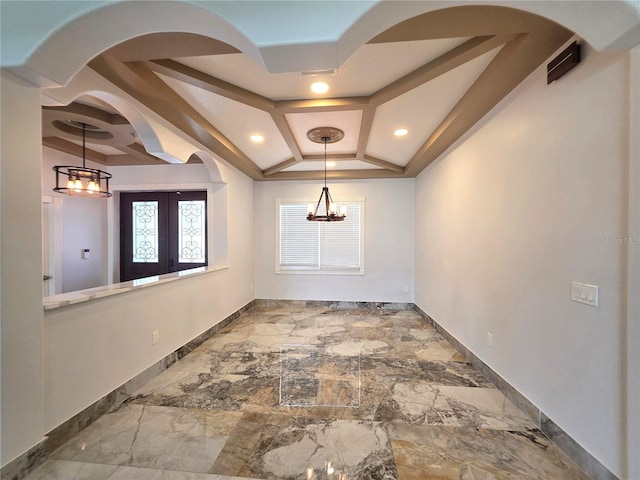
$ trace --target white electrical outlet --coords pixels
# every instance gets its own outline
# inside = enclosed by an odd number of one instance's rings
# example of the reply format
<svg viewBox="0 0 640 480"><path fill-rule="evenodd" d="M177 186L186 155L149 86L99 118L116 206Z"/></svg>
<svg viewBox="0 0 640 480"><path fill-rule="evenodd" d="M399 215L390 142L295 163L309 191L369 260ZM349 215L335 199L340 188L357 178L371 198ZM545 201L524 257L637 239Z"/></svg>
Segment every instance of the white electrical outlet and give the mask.
<svg viewBox="0 0 640 480"><path fill-rule="evenodd" d="M597 307L599 302L599 290L598 286L592 285L576 282L571 282L571 300L593 306Z"/></svg>
<svg viewBox="0 0 640 480"><path fill-rule="evenodd" d="M157 330L152 332L152 345L154 345L158 343L159 341L159 330L158 332Z"/></svg>
<svg viewBox="0 0 640 480"><path fill-rule="evenodd" d="M487 333L487 345L491 348L493 348L493 334L491 333Z"/></svg>

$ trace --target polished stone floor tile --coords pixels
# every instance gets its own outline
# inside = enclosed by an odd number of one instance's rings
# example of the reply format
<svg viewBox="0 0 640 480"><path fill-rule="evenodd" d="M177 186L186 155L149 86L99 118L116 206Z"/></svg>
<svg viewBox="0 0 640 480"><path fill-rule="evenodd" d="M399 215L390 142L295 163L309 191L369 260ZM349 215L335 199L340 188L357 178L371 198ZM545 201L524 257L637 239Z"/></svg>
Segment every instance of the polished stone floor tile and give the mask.
<svg viewBox="0 0 640 480"><path fill-rule="evenodd" d="M398 383L429 382L436 385L443 385L476 387L493 388L492 384L482 375L467 363L406 359L387 357L361 356L361 367L363 375L372 376L378 381L392 386Z"/></svg>
<svg viewBox="0 0 640 480"><path fill-rule="evenodd" d="M91 425L54 453L53 458L60 460L115 465L122 465L181 471L207 473L239 419L241 414L230 412L212 412L196 409L162 407L128 404L117 411L107 414Z"/></svg>
<svg viewBox="0 0 640 480"><path fill-rule="evenodd" d="M54 460L48 460L41 466L28 476L26 480L108 480L119 467L116 465L110 465Z"/></svg>
<svg viewBox="0 0 640 480"><path fill-rule="evenodd" d="M389 391L376 412L375 421L401 421L405 423L418 424L457 426L511 430L525 430L535 427L528 417L523 413L498 390L490 388L477 388L458 386L438 386L427 383L398 383Z"/></svg>
<svg viewBox="0 0 640 480"><path fill-rule="evenodd" d="M462 427L413 425L394 423L389 425L389 433L400 480L423 480L427 479L450 480L504 480L527 479L552 480L583 480L587 477L537 430L511 431Z"/></svg>
<svg viewBox="0 0 640 480"><path fill-rule="evenodd" d="M249 480L237 477L165 470L97 464L70 461L48 460L25 480Z"/></svg>
<svg viewBox="0 0 640 480"><path fill-rule="evenodd" d="M351 480L366 480L375 479L394 480L398 478L388 437L382 425L376 422L366 422L346 420L325 421L303 417L277 415L247 414L241 421L211 470L211 473L246 476L271 480L308 478L310 470L319 476L330 461L334 471L336 480L344 473Z"/></svg>
<svg viewBox="0 0 640 480"><path fill-rule="evenodd" d="M115 472L108 480L256 480L237 477L197 473L166 470L161 470L132 467L119 467Z"/></svg>
<svg viewBox="0 0 640 480"><path fill-rule="evenodd" d="M243 479L280 480L586 480L586 476L508 400L412 310L366 309L359 304L345 304L343 309L284 302L272 302L251 309L129 397L119 409L104 416L59 448L28 480L234 480ZM291 344L304 346L300 349L290 349Z"/></svg>

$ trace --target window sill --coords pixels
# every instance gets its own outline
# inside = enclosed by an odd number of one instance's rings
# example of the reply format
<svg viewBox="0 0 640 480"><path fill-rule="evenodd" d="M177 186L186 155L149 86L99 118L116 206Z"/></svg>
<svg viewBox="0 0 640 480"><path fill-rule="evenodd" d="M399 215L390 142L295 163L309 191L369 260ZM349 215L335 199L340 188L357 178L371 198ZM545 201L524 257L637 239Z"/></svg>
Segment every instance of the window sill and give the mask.
<svg viewBox="0 0 640 480"><path fill-rule="evenodd" d="M215 272L228 269L228 266L209 266L186 270L119 283L45 297L43 299L44 310L50 310L66 306L124 293L139 289L167 283L183 279Z"/></svg>
<svg viewBox="0 0 640 480"><path fill-rule="evenodd" d="M289 270L276 270L275 273L279 275L331 275L354 276L363 276L365 271L357 270L309 270L301 269L299 270L293 269Z"/></svg>

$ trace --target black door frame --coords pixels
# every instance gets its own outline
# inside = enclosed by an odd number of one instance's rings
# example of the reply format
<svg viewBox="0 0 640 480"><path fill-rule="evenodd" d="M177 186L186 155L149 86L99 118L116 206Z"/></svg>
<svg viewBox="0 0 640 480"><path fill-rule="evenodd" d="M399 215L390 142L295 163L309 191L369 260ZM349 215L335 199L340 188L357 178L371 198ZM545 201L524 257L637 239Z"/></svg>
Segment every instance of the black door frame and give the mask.
<svg viewBox="0 0 640 480"><path fill-rule="evenodd" d="M153 192L120 192L120 282L204 266L208 265L207 230L207 191L155 191ZM205 200L205 239L204 244L205 263L180 263L178 248L178 201ZM132 203L142 201L158 201L158 262L145 262L133 263Z"/></svg>

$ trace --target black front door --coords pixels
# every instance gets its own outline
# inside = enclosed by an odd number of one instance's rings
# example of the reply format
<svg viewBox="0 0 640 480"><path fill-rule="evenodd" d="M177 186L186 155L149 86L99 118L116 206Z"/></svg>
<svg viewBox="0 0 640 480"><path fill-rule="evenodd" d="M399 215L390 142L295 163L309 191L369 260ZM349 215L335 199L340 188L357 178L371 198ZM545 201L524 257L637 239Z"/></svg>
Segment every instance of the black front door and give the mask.
<svg viewBox="0 0 640 480"><path fill-rule="evenodd" d="M141 192L120 194L120 281L125 281L187 269L203 266L207 265L206 204L206 191L190 191L186 192Z"/></svg>

